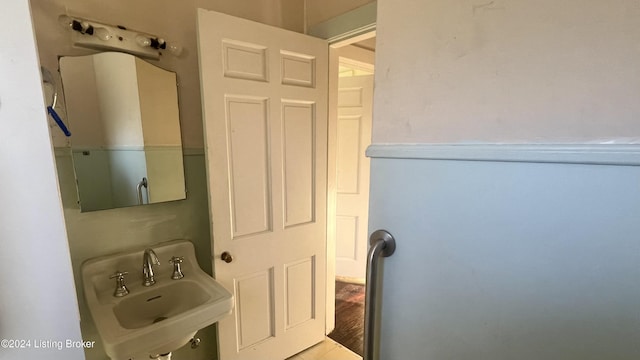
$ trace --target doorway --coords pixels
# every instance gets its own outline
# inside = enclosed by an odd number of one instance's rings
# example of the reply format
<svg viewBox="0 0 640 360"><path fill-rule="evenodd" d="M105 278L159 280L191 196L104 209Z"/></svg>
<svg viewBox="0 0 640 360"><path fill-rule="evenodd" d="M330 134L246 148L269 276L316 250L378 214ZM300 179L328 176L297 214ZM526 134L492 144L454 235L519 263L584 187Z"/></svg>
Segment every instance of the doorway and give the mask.
<svg viewBox="0 0 640 360"><path fill-rule="evenodd" d="M371 33L350 43L333 46L338 56L331 60L338 62L337 71L330 71L330 91L337 91L330 114L329 127L329 175L334 181L329 196L328 236L334 236L335 242L335 328L328 336L362 357L363 339L364 303L368 233L369 160L364 153L371 142L371 133L375 39L375 33Z"/></svg>

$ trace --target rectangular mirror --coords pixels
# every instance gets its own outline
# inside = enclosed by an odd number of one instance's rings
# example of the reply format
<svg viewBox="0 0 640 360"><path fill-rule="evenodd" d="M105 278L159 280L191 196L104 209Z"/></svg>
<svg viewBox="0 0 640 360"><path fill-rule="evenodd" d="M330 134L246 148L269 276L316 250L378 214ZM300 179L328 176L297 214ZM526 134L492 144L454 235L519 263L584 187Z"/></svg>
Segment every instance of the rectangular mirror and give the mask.
<svg viewBox="0 0 640 360"><path fill-rule="evenodd" d="M184 199L186 195L178 104L176 75L146 62L132 55L114 52L106 52L87 56L60 58L59 63L66 105L67 118L71 133L71 148L81 212L100 210Z"/></svg>

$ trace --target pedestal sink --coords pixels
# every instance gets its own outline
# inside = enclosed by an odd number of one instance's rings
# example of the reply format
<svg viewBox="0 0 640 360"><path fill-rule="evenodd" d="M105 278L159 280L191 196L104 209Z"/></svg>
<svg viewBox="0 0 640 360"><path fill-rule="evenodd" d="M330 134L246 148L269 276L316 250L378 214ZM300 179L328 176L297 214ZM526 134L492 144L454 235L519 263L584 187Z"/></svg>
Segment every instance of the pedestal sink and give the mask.
<svg viewBox="0 0 640 360"><path fill-rule="evenodd" d="M112 360L149 359L150 355L164 354L176 350L187 343L198 330L214 323L231 313L233 302L232 294L224 288L197 265L193 244L185 240L176 240L151 246L160 260L160 266L154 267L156 284L148 287L142 286L142 261L144 248L87 260L81 267L84 293L90 311L103 342L106 353ZM113 296L117 281L109 277L117 271L128 272L125 283L129 291L128 295L120 297ZM183 257L182 270L184 278L177 280L171 279L174 267L168 262L173 256Z"/></svg>

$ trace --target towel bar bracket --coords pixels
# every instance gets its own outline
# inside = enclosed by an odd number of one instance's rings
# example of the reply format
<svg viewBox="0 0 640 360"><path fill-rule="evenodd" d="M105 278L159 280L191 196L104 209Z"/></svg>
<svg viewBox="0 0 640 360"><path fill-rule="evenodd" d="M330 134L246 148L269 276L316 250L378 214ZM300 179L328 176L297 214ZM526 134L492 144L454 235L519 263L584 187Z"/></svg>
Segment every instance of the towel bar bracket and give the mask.
<svg viewBox="0 0 640 360"><path fill-rule="evenodd" d="M371 234L370 239L370 246L373 247L377 241L384 241L384 246L381 253L382 257L387 257L392 255L395 251L396 247L396 243L394 238L388 231L384 230L377 230Z"/></svg>

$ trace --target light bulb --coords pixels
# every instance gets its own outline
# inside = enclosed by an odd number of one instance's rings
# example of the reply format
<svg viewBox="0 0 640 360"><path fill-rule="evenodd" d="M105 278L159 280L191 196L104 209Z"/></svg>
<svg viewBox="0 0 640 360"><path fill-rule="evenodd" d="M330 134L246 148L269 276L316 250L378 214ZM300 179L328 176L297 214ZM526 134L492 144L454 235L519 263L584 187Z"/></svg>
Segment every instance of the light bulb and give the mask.
<svg viewBox="0 0 640 360"><path fill-rule="evenodd" d="M106 41L110 40L113 36L109 30L105 28L101 27L102 28L95 28L94 32L94 36L95 36L104 41Z"/></svg>
<svg viewBox="0 0 640 360"><path fill-rule="evenodd" d="M137 35L139 36L136 36L136 41L140 47L149 47L151 44L151 40L147 37L141 35Z"/></svg>
<svg viewBox="0 0 640 360"><path fill-rule="evenodd" d="M179 43L171 42L173 43L169 43L167 47L170 52L175 56L178 57L182 54L183 50L183 48Z"/></svg>

